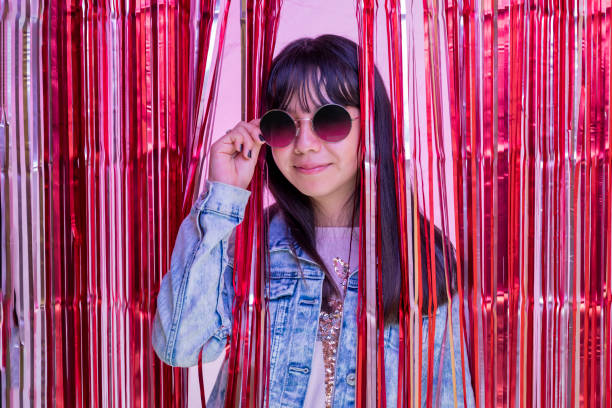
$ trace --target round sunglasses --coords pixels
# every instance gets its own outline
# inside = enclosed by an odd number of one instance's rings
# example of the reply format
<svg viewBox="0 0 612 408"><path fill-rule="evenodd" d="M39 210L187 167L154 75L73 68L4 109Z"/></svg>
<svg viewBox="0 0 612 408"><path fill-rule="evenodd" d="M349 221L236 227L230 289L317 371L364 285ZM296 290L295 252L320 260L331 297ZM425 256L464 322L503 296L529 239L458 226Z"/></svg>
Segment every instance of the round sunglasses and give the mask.
<svg viewBox="0 0 612 408"><path fill-rule="evenodd" d="M347 110L342 106L334 103L324 105L318 108L311 119L306 118L296 120L286 111L279 109L273 109L266 112L262 117L260 121L260 129L267 144L273 147L285 147L291 143L298 133L297 121L311 121L313 129L317 136L323 140L329 142L338 142L344 139L349 133L351 129L353 121L360 117L352 118Z"/></svg>

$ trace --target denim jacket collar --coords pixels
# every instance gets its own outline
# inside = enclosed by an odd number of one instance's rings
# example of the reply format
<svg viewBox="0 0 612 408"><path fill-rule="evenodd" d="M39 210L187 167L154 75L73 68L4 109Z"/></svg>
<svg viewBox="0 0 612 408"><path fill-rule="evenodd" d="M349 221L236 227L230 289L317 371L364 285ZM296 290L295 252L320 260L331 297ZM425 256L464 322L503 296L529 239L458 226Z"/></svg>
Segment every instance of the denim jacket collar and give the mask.
<svg viewBox="0 0 612 408"><path fill-rule="evenodd" d="M317 268L307 268L304 272L307 276L324 278L324 272L316 261L298 245L294 243L288 230L288 227L283 218L282 214L278 213L270 220L268 233L269 235L269 247L270 253L277 251L288 251L294 254L299 260L315 266ZM360 265L357 263L350 272L348 286L357 288L358 276L357 272Z"/></svg>

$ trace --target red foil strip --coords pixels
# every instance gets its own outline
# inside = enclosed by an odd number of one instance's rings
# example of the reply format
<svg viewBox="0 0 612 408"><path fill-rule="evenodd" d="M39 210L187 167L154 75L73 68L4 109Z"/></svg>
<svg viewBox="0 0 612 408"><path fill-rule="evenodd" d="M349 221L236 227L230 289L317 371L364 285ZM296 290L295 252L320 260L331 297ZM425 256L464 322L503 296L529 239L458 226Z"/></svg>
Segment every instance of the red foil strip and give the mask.
<svg viewBox="0 0 612 408"><path fill-rule="evenodd" d="M459 69L461 63L459 49L461 38L460 28L456 17L459 13L459 8L456 2L452 1L446 3L448 58L448 67L449 107L452 150L453 200L457 271L457 287L459 299L460 328L461 350L461 373L464 380L462 385L464 398L463 403L466 407L466 388L472 384L466 384L465 378L465 367L464 363L467 359L467 351L464 346L467 342L466 322L464 304L465 292L467 281L464 276L464 250L466 243L464 238L465 230L461 215L465 206L463 199L464 184L463 173L463 164L465 152L461 133L465 124L460 105L464 90L462 86L462 78L464 74Z"/></svg>
<svg viewBox="0 0 612 408"><path fill-rule="evenodd" d="M604 389L612 390L612 352L611 348L612 340L612 240L610 237L610 231L612 231L612 199L609 195L606 197L607 203L605 206L604 215L607 211L606 230L608 232L607 239L607 245L604 246L607 252L605 264L606 274L604 316L604 339L603 343L605 347ZM604 142L604 158L607 158L607 175L608 183L607 192L612 191L612 115L609 114L610 104L612 101L612 87L610 83L607 84L606 104L605 109L607 116L607 126L608 138ZM608 79L612 74L612 35L612 27L609 14L607 14L606 19L607 24L604 23L604 31L607 42L602 44L602 48L607 54L604 64L604 68L609 72ZM612 397L606 394L604 402L606 408L612 408ZM602 163L605 170L606 164Z"/></svg>
<svg viewBox="0 0 612 408"><path fill-rule="evenodd" d="M411 398L411 370L409 369L411 336L409 319L410 315L410 307L409 288L411 251L408 240L408 234L412 232L408 228L408 204L407 189L408 185L406 163L406 152L404 148L405 125L404 120L404 101L403 97L404 87L409 85L404 83L402 51L403 41L407 33L402 31L401 18L405 18L406 10L405 3L395 0L386 0L385 4L386 10L389 65L390 91L393 114L394 168L397 169L395 181L397 193L397 200L400 246L400 259L402 275L402 284L399 314L399 350L397 408L407 407Z"/></svg>
<svg viewBox="0 0 612 408"><path fill-rule="evenodd" d="M200 179L207 176L206 154L209 150L212 142L212 130L215 99L218 87L229 12L231 0L220 1L216 0L200 0L200 16L193 19L200 22L197 32L192 37L194 42L197 37L197 51L194 64L195 68L195 76L190 84L190 91L194 93L190 103L194 104L194 109L190 113L190 119L186 129L193 138L188 138L186 151L191 153L183 158L187 174L187 181L183 204L183 215L187 215L193 202L197 197L197 187L201 184ZM210 44L213 37L211 36L214 25L219 25L217 49L214 69L207 71L205 68L210 47L216 44ZM207 97L203 99L205 80L207 76L211 76ZM220 5L222 8L220 17L215 17L214 13ZM202 118L196 115L203 110ZM204 109L200 106L203 102L205 105Z"/></svg>
<svg viewBox="0 0 612 408"><path fill-rule="evenodd" d="M410 253L407 239L408 233L407 195L406 190L407 181L406 174L406 154L403 141L404 127L403 115L404 109L402 94L404 87L402 79L403 66L401 59L401 52L402 38L398 11L399 5L395 2L386 1L387 13L387 29L389 62L391 82L390 86L393 114L394 152L394 166L397 170L396 179L398 217L398 225L400 241L400 258L402 278L402 286L400 295L399 314L399 350L398 373L398 392L397 399L399 408L404 408L411 399L411 377L409 367L409 347L411 340L409 325L410 302L409 295L409 263ZM392 67L396 67L394 73Z"/></svg>
<svg viewBox="0 0 612 408"><path fill-rule="evenodd" d="M436 256L434 206L434 173L437 177L439 189L438 194L439 203L443 201L442 188L445 189L444 174L441 164L444 160L442 133L443 129L441 105L441 81L439 45L442 41L436 19L438 4L434 1L424 3L424 25L425 47L428 54L425 66L427 103L426 107L427 127L427 149L428 199L423 201L424 212L428 220L425 230L424 240L427 250L427 274L429 294L428 317L429 322L435 321L438 305L437 301ZM428 330L427 380L426 399L426 407L432 407L434 402L433 381L435 325L429 323ZM448 229L445 224L444 209L442 209L442 231L446 233ZM449 270L444 272L448 280ZM434 158L437 165L434 170ZM445 269L448 262L444 261ZM449 254L443 254L446 258ZM438 389L441 384L437 384Z"/></svg>
<svg viewBox="0 0 612 408"><path fill-rule="evenodd" d="M473 63L484 68L484 74L469 75L468 78L492 78L497 84L497 94L484 81L482 91L483 110L482 134L477 141L482 144L485 159L489 153L498 153L496 167L478 165L483 171L482 193L475 196L495 211L495 189L504 194L509 188L508 275L486 273L486 267L497 265L491 257L482 263L482 300L492 308L485 308L482 315L485 342L480 350L477 337L480 329L474 330L473 349L480 352L487 372L482 390L487 404L530 404L536 400L542 405L590 402L597 403L603 398L594 383L603 361L598 313L605 308L601 291L607 282L602 275L607 243L602 234L607 217L601 215L607 201L599 192L604 184L597 158L607 157L604 153L609 134L600 126L609 98L603 90L606 85L598 82L604 76L592 74L594 67L609 69L609 46L602 33L610 31L601 25L608 16L600 12L598 4L588 3L585 25L575 25L574 3L559 13L547 5L537 3L529 7L528 20L523 19L523 3L511 3L510 8L510 30L504 32L505 4L499 5L492 44L487 29L487 3L481 12L485 15L484 31L474 34L466 24L466 40L483 36L484 58L469 51L463 55L474 56ZM498 98L497 112L509 112L508 133L509 153L502 151L506 120L499 121L491 132L486 120L493 107L491 95ZM505 232L489 220L504 219L499 207L490 217L485 217L483 227L497 229L499 233L484 233L484 248L503 250L504 246L489 240L495 237L502 240ZM503 361L498 359L499 347L520 350L519 368L513 360ZM505 49L509 49L509 86L494 78L504 78ZM581 76L564 69L581 61L588 75ZM587 40L576 50L573 41L583 28ZM579 361L569 358L571 367L565 366L567 345L572 351L571 356L582 356ZM521 124L522 103L527 103L526 128ZM506 153L509 159L507 188L503 168ZM569 306L576 312L569 322L563 316ZM496 44L498 48L489 48L498 55L491 61L487 48ZM521 386L520 393L512 395L505 389L514 390L514 384ZM455 212L469 214L474 203ZM479 307L478 292L474 291L473 307ZM566 202L568 188L572 191L573 203ZM575 146L578 159L577 166L571 161ZM509 316L508 325L496 317L503 315ZM509 99L503 97L504 87L510 88ZM564 221L573 211L572 221L568 226ZM522 47L523 39L528 39L529 48ZM545 65L540 61L554 61L555 65ZM572 286L573 300L566 297ZM499 138L491 143L488 134ZM565 396L563 389L569 389L571 395ZM604 205L594 208L594 201ZM572 135L578 132L575 143ZM559 371L565 374L553 377Z"/></svg>
<svg viewBox="0 0 612 408"><path fill-rule="evenodd" d="M225 403L225 407L261 407L266 402L269 376L269 334L266 327L267 321L265 314L267 309L264 303L266 246L262 240L266 237L263 213L263 186L264 156L260 155L253 179L249 187L252 193L245 212L245 218L236 230L236 254L234 268L234 286L233 323L231 343L229 354L228 386ZM281 4L280 0L262 3L251 0L244 0L241 5L241 20L243 56L242 66L243 82L243 120L250 121L260 114L262 87L271 64L278 25ZM254 275L254 288L250 287L252 273ZM249 296L254 300L251 308L249 302Z"/></svg>
<svg viewBox="0 0 612 408"><path fill-rule="evenodd" d="M358 25L360 50L359 54L360 70L359 75L360 87L362 140L360 141L364 154L363 166L361 170L361 179L360 250L357 318L358 322L356 406L363 407L386 406L384 375L384 365L383 340L377 345L377 338L381 338L384 323L382 311L376 306L381 304L382 291L377 289L377 277L381 278L380 263L376 261L380 254L380 220L378 211L377 182L377 164L375 159L374 108L374 57L376 1L359 1L356 10Z"/></svg>
<svg viewBox="0 0 612 408"><path fill-rule="evenodd" d="M603 402L603 394L597 378L603 371L602 362L604 349L601 342L603 298L604 294L601 289L605 287L605 250L611 234L603 229L606 221L605 204L609 199L609 194L605 194L605 179L604 170L606 153L605 149L607 140L609 140L609 130L605 125L606 107L610 101L606 100L605 85L605 76L601 75L601 66L605 60L609 60L607 53L607 43L605 21L607 12L600 2L591 0L586 2L587 21L586 28L586 71L585 85L586 91L585 134L586 178L585 183L587 199L586 204L585 219L588 223L585 227L585 310L585 378L583 392L590 397L590 406L601 406Z"/></svg>
<svg viewBox="0 0 612 408"><path fill-rule="evenodd" d="M198 379L200 394L200 400L201 406L202 408L206 408L206 402L205 395L204 382L202 364L202 353L203 349L201 349L201 350L198 357Z"/></svg>
<svg viewBox="0 0 612 408"><path fill-rule="evenodd" d="M525 37L523 27L525 23L522 1L512 1L510 7L510 18L508 38L503 42L509 47L510 55L508 59L509 90L508 99L505 103L508 111L508 138L509 142L508 195L509 208L508 213L508 295L508 317L509 355L517 355L521 351L518 330L523 320L518 313L521 296L522 273L521 240L522 201L521 186L521 179L522 167L521 163L522 129L519 119L521 112L521 104L516 102L521 101L524 82L523 70L524 64L524 53L518 50L523 50ZM519 355L519 362L514 358L509 359L507 404L511 407L522 405L515 397L515 390L520 389L519 379L516 375L522 365L523 358Z"/></svg>

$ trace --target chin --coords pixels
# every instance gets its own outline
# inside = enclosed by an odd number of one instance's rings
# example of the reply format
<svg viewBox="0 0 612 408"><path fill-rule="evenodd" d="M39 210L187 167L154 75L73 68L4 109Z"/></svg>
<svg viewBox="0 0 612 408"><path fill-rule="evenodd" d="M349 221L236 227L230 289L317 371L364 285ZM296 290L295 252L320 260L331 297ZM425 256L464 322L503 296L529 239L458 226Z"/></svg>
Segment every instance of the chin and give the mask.
<svg viewBox="0 0 612 408"><path fill-rule="evenodd" d="M330 188L329 184L323 181L324 186L320 186L318 182L305 182L303 181L299 183L292 183L301 193L309 197L313 198L322 197L327 195L331 193L335 188Z"/></svg>

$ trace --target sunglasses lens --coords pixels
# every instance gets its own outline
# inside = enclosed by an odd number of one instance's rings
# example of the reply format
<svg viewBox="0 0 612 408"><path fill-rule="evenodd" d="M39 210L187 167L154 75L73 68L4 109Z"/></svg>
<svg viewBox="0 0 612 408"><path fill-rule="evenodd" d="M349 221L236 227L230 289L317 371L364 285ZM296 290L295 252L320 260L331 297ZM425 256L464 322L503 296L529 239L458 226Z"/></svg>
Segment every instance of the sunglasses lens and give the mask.
<svg viewBox="0 0 612 408"><path fill-rule="evenodd" d="M351 127L351 118L349 112L343 107L339 105L326 105L318 110L313 119L313 127L318 136L322 139L329 142L336 142L342 140L349 134Z"/></svg>
<svg viewBox="0 0 612 408"><path fill-rule="evenodd" d="M273 110L268 112L261 118L260 127L263 136L266 142L273 147L284 147L291 143L296 133L295 124L290 116L285 112L278 110Z"/></svg>

